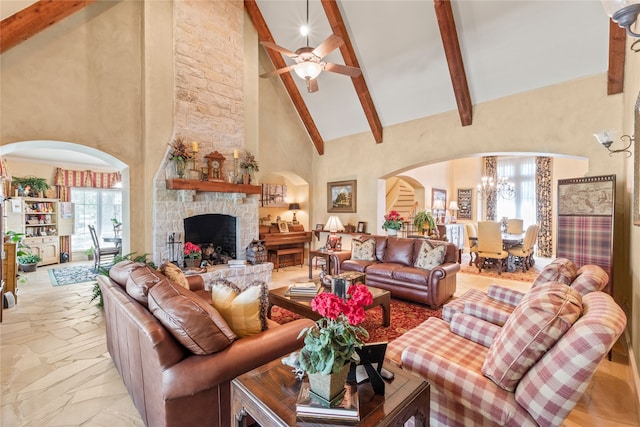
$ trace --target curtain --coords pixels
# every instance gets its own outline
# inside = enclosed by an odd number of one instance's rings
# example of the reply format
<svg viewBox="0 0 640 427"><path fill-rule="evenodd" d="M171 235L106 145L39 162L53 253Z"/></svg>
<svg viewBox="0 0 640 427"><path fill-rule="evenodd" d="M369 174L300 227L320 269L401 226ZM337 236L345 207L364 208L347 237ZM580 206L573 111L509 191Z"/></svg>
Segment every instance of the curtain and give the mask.
<svg viewBox="0 0 640 427"><path fill-rule="evenodd" d="M537 252L538 256L551 257L553 249L552 232L552 179L551 175L552 167L552 158L548 157L536 157L536 216L537 222L540 226L537 244Z"/></svg>
<svg viewBox="0 0 640 427"><path fill-rule="evenodd" d="M535 188L536 162L534 157L519 157L500 157L497 161L497 173L498 177L505 178L514 185L515 192L513 198L507 200L498 195L497 206L497 218L519 218L523 220L524 228L537 222L536 215L536 190Z"/></svg>
<svg viewBox="0 0 640 427"><path fill-rule="evenodd" d="M486 220L495 221L497 217L497 194L495 189L487 194L486 203ZM483 156L484 168L484 176L492 178L495 183L497 180L497 156Z"/></svg>
<svg viewBox="0 0 640 427"><path fill-rule="evenodd" d="M82 187L105 188L112 188L115 184L121 180L121 176L119 172L106 173L87 170L84 171L68 170L57 168L55 176L55 186L72 187Z"/></svg>

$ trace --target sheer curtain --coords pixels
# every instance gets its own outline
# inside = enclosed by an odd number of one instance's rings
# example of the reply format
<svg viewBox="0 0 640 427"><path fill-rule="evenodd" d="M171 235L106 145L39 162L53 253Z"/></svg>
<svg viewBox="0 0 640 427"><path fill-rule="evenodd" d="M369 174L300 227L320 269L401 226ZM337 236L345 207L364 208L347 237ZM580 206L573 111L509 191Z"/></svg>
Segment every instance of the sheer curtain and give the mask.
<svg viewBox="0 0 640 427"><path fill-rule="evenodd" d="M536 164L534 157L499 157L497 161L497 177L504 177L515 186L515 197L510 200L506 200L498 196L497 211L497 221L504 217L511 218L518 218L523 219L524 228L532 224L536 224L536 195L535 186Z"/></svg>

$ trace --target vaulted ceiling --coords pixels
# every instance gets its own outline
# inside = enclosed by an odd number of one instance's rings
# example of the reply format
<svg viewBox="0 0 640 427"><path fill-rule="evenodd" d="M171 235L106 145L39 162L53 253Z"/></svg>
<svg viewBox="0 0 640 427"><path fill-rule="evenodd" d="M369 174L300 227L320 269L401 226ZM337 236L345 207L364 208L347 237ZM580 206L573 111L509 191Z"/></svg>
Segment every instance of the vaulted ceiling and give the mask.
<svg viewBox="0 0 640 427"><path fill-rule="evenodd" d="M341 0L244 0L245 7L257 30L261 41L269 41L293 51L307 44L299 32L309 10L309 44L315 47L333 33L343 37L345 44L325 57L325 61L362 68L362 76L352 78L323 71L318 78L319 92L307 93L306 82L289 72L273 78L281 79L319 154L323 154L325 141L369 131L375 143L384 143L384 127L445 112L458 110L461 126L473 126L473 106L491 100L608 71L608 94L622 92L626 33L609 20L598 0L497 0ZM24 0L11 17L4 14L0 27L0 54L93 1L58 1L42 0L36 2ZM292 59L266 48L275 68L293 64Z"/></svg>

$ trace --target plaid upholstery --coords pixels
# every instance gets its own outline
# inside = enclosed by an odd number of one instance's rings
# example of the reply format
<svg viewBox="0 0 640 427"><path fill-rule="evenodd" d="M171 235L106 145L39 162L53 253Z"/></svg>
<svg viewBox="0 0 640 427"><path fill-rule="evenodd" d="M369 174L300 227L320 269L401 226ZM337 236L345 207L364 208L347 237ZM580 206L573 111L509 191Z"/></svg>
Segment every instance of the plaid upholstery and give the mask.
<svg viewBox="0 0 640 427"><path fill-rule="evenodd" d="M521 292L508 288L497 285L490 285L488 289L487 294L490 298L500 301L515 307L520 301L525 294Z"/></svg>
<svg viewBox="0 0 640 427"><path fill-rule="evenodd" d="M402 367L423 377L431 384L430 425L456 426L481 425L503 425L534 426L535 424L523 408L516 403L513 394L497 387L494 383L482 375L481 366L488 348L458 336L450 331L448 323L436 318L430 318L414 329L421 329L421 339L419 344L407 347L402 353ZM433 402L438 393L442 395L437 402ZM404 335L396 339L402 340Z"/></svg>
<svg viewBox="0 0 640 427"><path fill-rule="evenodd" d="M403 368L420 375L431 383L430 426L537 426L560 425L584 392L599 363L605 356L623 331L626 323L625 315L609 295L602 292L593 292L583 297L583 314L549 351L528 371L517 386L515 394L502 389L481 374L481 366L488 352L486 348L451 332L447 323L437 318L430 318L408 333L389 343L389 348L403 348L401 360Z"/></svg>
<svg viewBox="0 0 640 427"><path fill-rule="evenodd" d="M559 216L557 237L558 241L557 254L560 256L572 259L579 267L588 264L594 264L599 266L604 269L608 274L611 270L611 251L613 235L612 230L612 226L613 216Z"/></svg>
<svg viewBox="0 0 640 427"><path fill-rule="evenodd" d="M540 285L550 282L560 282L568 285L574 280L577 274L577 268L574 262L565 258L556 258L540 272L532 284L531 288L534 288Z"/></svg>
<svg viewBox="0 0 640 427"><path fill-rule="evenodd" d="M443 306L442 315L443 320L449 322L455 313L463 313L466 303L472 302L490 307L494 310L497 310L508 313L512 312L515 306L492 298L482 291L475 289L470 289L464 293L464 294Z"/></svg>
<svg viewBox="0 0 640 427"><path fill-rule="evenodd" d="M472 314L460 313L456 313L453 317L450 323L450 330L455 334L488 348L490 347L494 338L500 331L500 326L478 318Z"/></svg>
<svg viewBox="0 0 640 427"><path fill-rule="evenodd" d="M581 296L579 292L564 284L553 282L534 288L527 294L513 312L499 334L493 341L483 365L482 372L499 386L508 391L513 391L522 377L542 356L547 350L553 346L578 318L582 311Z"/></svg>
<svg viewBox="0 0 640 427"><path fill-rule="evenodd" d="M465 303L463 311L466 314L470 315L498 326L502 326L505 324L511 313L508 311L499 309L489 304L485 304L471 301Z"/></svg>
<svg viewBox="0 0 640 427"><path fill-rule="evenodd" d="M603 292L592 292L583 297L583 315L560 340L522 379L515 392L516 401L529 412L540 425L560 425L573 408L586 389L597 367L623 332L626 325L626 317L622 310L609 295Z"/></svg>
<svg viewBox="0 0 640 427"><path fill-rule="evenodd" d="M590 292L599 291L605 288L609 281L609 276L603 269L595 265L586 265L581 267L578 271L576 279L572 282L571 286L580 292L583 296Z"/></svg>

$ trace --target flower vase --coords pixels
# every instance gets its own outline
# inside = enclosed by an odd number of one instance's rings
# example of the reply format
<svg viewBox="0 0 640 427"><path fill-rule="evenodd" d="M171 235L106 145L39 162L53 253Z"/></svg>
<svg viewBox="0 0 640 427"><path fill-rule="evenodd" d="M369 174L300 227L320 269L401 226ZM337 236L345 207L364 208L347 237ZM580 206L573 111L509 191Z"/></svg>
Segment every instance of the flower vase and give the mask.
<svg viewBox="0 0 640 427"><path fill-rule="evenodd" d="M346 384L346 380L350 369L350 363L347 363L343 368L341 372L329 374L313 373L315 374L308 374L308 377L311 391L320 397L329 402L336 398L344 389Z"/></svg>
<svg viewBox="0 0 640 427"><path fill-rule="evenodd" d="M243 184L250 184L250 174L245 172L243 175Z"/></svg>
<svg viewBox="0 0 640 427"><path fill-rule="evenodd" d="M388 236L394 237L398 235L398 230L394 229L387 229L387 232Z"/></svg>
<svg viewBox="0 0 640 427"><path fill-rule="evenodd" d="M186 268L197 268L200 266L201 258L185 258L184 260Z"/></svg>
<svg viewBox="0 0 640 427"><path fill-rule="evenodd" d="M178 177L179 178L183 178L185 174L186 170L186 162L184 159L178 158L174 158L176 173Z"/></svg>

